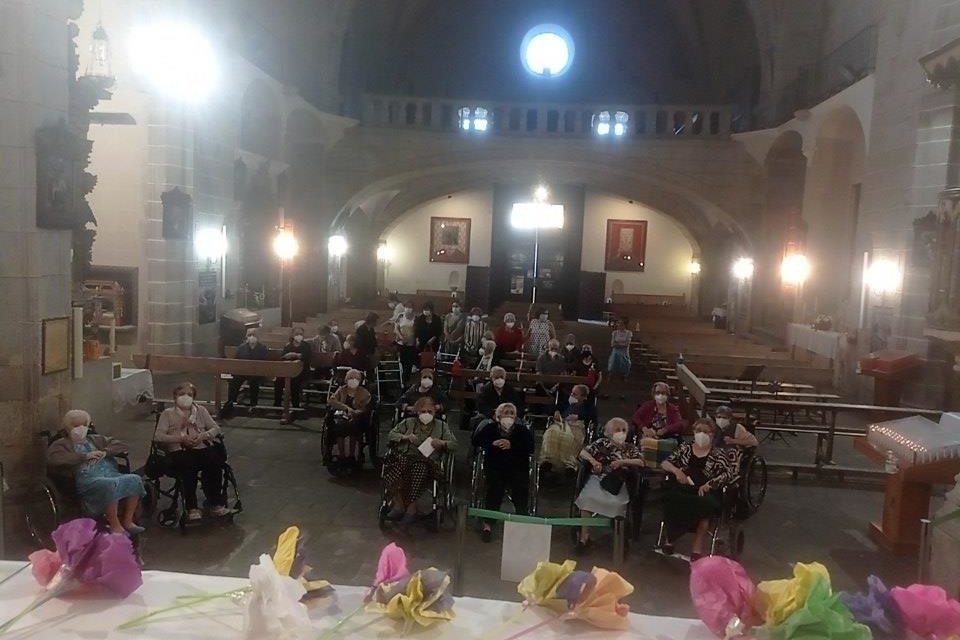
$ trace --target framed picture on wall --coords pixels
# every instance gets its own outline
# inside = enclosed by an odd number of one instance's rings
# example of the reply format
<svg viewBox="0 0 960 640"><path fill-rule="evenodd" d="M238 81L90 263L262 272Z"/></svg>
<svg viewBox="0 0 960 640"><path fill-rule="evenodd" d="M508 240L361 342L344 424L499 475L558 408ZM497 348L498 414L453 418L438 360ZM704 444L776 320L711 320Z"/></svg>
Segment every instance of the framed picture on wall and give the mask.
<svg viewBox="0 0 960 640"><path fill-rule="evenodd" d="M429 262L464 264L469 264L471 219L463 218L430 217L430 239Z"/></svg>
<svg viewBox="0 0 960 640"><path fill-rule="evenodd" d="M647 230L647 220L616 220L612 219L607 221L605 253L605 271L623 271L640 272L644 271Z"/></svg>
<svg viewBox="0 0 960 640"><path fill-rule="evenodd" d="M64 371L69 368L70 360L70 317L65 317L42 319L42 346L41 371L42 375Z"/></svg>

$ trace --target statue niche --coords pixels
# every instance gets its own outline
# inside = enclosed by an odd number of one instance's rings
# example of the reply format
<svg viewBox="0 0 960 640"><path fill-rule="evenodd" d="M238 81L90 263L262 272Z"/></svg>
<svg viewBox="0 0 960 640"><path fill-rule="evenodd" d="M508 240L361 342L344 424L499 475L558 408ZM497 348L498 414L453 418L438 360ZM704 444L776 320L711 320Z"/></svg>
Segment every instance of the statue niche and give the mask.
<svg viewBox="0 0 960 640"><path fill-rule="evenodd" d="M960 188L947 189L941 193L937 210L914 222L915 237L914 254L926 252L929 257L930 271L930 286L927 322L930 328L952 331L960 331Z"/></svg>

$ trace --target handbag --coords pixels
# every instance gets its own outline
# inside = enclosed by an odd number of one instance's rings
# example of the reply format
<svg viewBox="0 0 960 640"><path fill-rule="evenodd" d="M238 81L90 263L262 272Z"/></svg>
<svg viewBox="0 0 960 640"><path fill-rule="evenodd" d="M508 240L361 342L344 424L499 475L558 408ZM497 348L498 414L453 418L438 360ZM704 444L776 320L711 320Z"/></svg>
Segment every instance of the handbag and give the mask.
<svg viewBox="0 0 960 640"><path fill-rule="evenodd" d="M600 485L603 490L612 495L618 495L623 487L624 479L622 472L618 470L607 474L600 479Z"/></svg>

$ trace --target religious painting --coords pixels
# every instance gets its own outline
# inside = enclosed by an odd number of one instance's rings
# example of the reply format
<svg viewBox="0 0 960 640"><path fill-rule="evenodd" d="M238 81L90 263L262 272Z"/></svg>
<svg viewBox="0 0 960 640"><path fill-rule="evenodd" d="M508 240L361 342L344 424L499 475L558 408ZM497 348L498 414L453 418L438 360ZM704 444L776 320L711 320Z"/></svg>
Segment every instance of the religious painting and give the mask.
<svg viewBox="0 0 960 640"><path fill-rule="evenodd" d="M629 271L640 272L644 271L646 241L647 235L647 221L625 220L611 220L607 221L605 256L605 271Z"/></svg>
<svg viewBox="0 0 960 640"><path fill-rule="evenodd" d="M177 187L161 194L163 216L162 221L162 235L165 240L191 240L193 233L193 218L192 197Z"/></svg>
<svg viewBox="0 0 960 640"><path fill-rule="evenodd" d="M69 368L70 356L70 317L61 317L42 320L42 336L41 373L44 375L64 371Z"/></svg>
<svg viewBox="0 0 960 640"><path fill-rule="evenodd" d="M217 292L219 285L219 272L215 269L207 269L199 272L199 278L198 323L202 325L216 322L217 312Z"/></svg>
<svg viewBox="0 0 960 640"><path fill-rule="evenodd" d="M431 217L430 226L430 248L429 261L446 263L469 264L471 218L457 218Z"/></svg>
<svg viewBox="0 0 960 640"><path fill-rule="evenodd" d="M37 226L50 229L72 229L78 227L75 189L77 174L76 148L78 144L75 134L69 132L62 121L57 125L38 128L35 137L36 150Z"/></svg>

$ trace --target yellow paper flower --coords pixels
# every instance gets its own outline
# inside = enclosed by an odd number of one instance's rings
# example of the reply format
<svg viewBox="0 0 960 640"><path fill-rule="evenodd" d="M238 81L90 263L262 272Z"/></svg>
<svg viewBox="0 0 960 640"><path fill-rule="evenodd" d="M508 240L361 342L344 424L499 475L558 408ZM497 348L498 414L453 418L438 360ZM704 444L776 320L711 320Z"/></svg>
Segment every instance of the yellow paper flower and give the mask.
<svg viewBox="0 0 960 640"><path fill-rule="evenodd" d="M576 569L576 561L568 560L561 564L546 562L540 562L534 571L523 579L518 586L518 591L529 605L537 605L546 607L559 612L568 609L568 602L564 599L557 597L557 587Z"/></svg>
<svg viewBox="0 0 960 640"><path fill-rule="evenodd" d="M290 526L278 537L277 548L273 557L273 563L280 575L291 577L299 581L308 594L304 597L314 597L332 589L328 581L319 579L315 576L312 568L304 562L303 551L304 540L298 527Z"/></svg>
<svg viewBox="0 0 960 640"><path fill-rule="evenodd" d="M449 593L450 585L450 576L434 567L416 572L406 580L380 585L374 592L373 598L367 606L368 611L382 613L393 619L405 621L408 625L417 624L426 628L437 622L454 619L453 598Z"/></svg>
<svg viewBox="0 0 960 640"><path fill-rule="evenodd" d="M295 560L297 553L298 542L300 534L299 528L295 526L290 526L279 536L276 550L273 556L273 562L279 574L285 576L289 576Z"/></svg>
<svg viewBox="0 0 960 640"><path fill-rule="evenodd" d="M624 630L629 626L628 614L629 606L619 601L634 591L634 586L617 573L595 567L591 572L596 580L595 586L586 593L571 611L571 618L582 620L602 629Z"/></svg>
<svg viewBox="0 0 960 640"><path fill-rule="evenodd" d="M757 586L754 602L755 608L765 621L766 625L774 626L782 623L793 613L803 607L811 590L816 583L821 580L825 581L829 591L830 585L830 576L826 567L819 563L797 563L794 567L794 578L761 582Z"/></svg>

